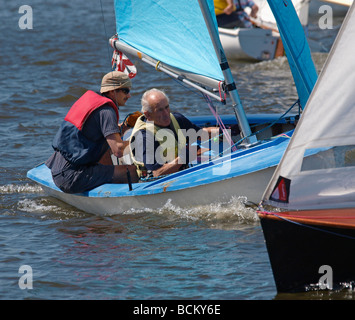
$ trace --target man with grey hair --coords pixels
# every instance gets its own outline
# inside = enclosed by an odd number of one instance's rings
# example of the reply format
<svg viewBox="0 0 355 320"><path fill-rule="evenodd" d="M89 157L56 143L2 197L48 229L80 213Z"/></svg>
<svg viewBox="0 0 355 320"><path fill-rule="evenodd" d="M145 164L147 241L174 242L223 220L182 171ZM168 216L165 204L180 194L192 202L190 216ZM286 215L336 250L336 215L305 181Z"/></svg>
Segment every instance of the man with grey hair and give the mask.
<svg viewBox="0 0 355 320"><path fill-rule="evenodd" d="M165 93L164 91L154 88L153 88L144 92L143 96L142 94L141 103L142 109L140 110L144 113L145 112L152 112L152 109L148 100L149 96L154 93L158 95L160 94L165 97L166 100L169 105L169 98Z"/></svg>
<svg viewBox="0 0 355 320"><path fill-rule="evenodd" d="M177 112L171 113L168 96L161 90L154 88L144 92L141 101L143 115L139 117L133 129L130 140L131 154L133 162L137 167L138 177L144 177L151 172L154 177L163 175L173 173L186 168L188 163L195 159L197 155L196 152L191 157L191 144L199 138L206 141L213 129L218 132L218 128L213 127L207 128L200 128L194 124L181 114Z"/></svg>
<svg viewBox="0 0 355 320"><path fill-rule="evenodd" d="M138 181L136 170L134 165L113 165L110 153L122 158L124 149L129 143L121 138L127 128L119 123L119 106L124 106L130 96L131 81L125 73L117 71L113 71L106 74L102 79L100 93L89 90L75 102L70 109L55 136L52 144L54 151L53 155L46 161L46 165L50 168L54 182L63 192L72 193L81 193L106 183L123 183L128 181L127 170L131 173L132 182Z"/></svg>

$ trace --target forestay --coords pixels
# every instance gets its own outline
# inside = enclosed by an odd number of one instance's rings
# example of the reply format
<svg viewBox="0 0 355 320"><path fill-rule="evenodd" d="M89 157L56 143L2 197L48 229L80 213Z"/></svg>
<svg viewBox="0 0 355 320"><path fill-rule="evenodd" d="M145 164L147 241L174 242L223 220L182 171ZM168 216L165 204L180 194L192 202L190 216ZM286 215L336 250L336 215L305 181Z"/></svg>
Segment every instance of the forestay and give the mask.
<svg viewBox="0 0 355 320"><path fill-rule="evenodd" d="M304 112L284 156L273 177L263 197L263 204L270 204L286 209L310 209L351 207L355 205L355 127L354 123L355 115L355 92L353 87L355 82L355 61L354 57L355 45L355 13L353 4L347 15L313 91L310 97Z"/></svg>
<svg viewBox="0 0 355 320"><path fill-rule="evenodd" d="M184 0L175 1L159 0L115 0L116 23L117 33L120 40L140 51L155 59L173 67L204 76L220 81L224 81L223 75L199 6L198 1ZM207 0L210 11L213 13L215 28L217 25L213 10L213 0Z"/></svg>

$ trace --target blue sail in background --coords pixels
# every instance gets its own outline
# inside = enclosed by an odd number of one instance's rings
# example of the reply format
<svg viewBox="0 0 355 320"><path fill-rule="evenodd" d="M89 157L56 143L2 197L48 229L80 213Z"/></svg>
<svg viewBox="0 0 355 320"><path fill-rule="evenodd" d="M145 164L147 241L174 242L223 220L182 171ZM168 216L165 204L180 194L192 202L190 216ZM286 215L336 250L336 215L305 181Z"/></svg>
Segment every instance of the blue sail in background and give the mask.
<svg viewBox="0 0 355 320"><path fill-rule="evenodd" d="M300 22L291 0L268 0L269 5L275 17L281 37L296 86L302 108L304 108L317 79L317 74L311 55L310 49L305 36L303 28Z"/></svg>
<svg viewBox="0 0 355 320"><path fill-rule="evenodd" d="M116 26L119 40L124 42L138 50L155 59L173 67L221 81L225 80L224 78L197 0L115 0ZM213 0L208 0L208 5L211 11L216 27L217 25L213 9Z"/></svg>

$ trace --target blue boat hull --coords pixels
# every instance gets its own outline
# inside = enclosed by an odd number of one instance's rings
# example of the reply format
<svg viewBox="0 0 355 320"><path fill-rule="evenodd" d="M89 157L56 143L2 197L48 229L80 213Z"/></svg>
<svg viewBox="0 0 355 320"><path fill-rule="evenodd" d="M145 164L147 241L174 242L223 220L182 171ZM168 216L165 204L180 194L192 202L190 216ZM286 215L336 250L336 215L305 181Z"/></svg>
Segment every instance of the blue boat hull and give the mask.
<svg viewBox="0 0 355 320"><path fill-rule="evenodd" d="M162 208L169 200L172 204L183 208L229 201L233 197L246 197L248 201L255 203L259 202L276 166L279 162L288 144L289 137L280 136L261 143L253 147L241 149L212 161L196 165L192 167L164 177L155 181L135 183L131 185L133 189L130 192L128 184L106 184L86 192L78 194L68 194L59 190L53 182L50 170L43 164L28 171L27 177L41 186L47 194L63 201L79 209L90 213L102 215L121 213L131 209ZM212 119L208 117L199 117L194 119L195 124L208 125ZM228 116L223 120L228 122ZM254 119L254 123L260 120Z"/></svg>

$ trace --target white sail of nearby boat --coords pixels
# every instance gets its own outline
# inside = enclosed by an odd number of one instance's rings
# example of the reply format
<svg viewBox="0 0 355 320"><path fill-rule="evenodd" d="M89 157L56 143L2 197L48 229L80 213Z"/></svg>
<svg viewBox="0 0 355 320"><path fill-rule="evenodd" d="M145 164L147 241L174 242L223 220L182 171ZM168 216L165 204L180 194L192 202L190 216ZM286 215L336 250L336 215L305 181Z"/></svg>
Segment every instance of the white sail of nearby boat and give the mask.
<svg viewBox="0 0 355 320"><path fill-rule="evenodd" d="M355 114L355 94L353 88L355 81L355 61L353 57L355 29L355 7L352 5L344 21L313 91L284 155L273 176L265 192L258 211L277 291L282 292L308 291L313 288L319 290L339 290L351 287L355 279L355 260L349 253L354 249L355 233L355 128L353 121ZM319 276L325 266L329 270L326 279Z"/></svg>
<svg viewBox="0 0 355 320"><path fill-rule="evenodd" d="M351 207L355 207L355 127L354 123L355 115L355 92L353 87L355 82L355 61L354 57L355 45L355 13L354 6L352 6L345 19L314 89L309 99L306 107L285 154L272 179L263 197L264 205L271 204L288 210Z"/></svg>

